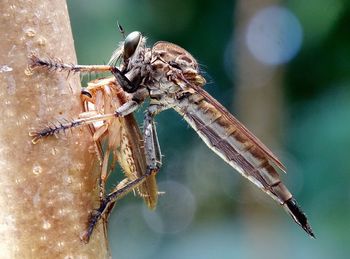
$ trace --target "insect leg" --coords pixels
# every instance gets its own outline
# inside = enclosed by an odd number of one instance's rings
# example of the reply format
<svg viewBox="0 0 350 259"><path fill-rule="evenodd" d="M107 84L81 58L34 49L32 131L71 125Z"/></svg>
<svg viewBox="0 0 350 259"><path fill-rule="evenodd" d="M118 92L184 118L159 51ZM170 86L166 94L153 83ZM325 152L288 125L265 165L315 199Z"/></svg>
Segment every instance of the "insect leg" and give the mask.
<svg viewBox="0 0 350 259"><path fill-rule="evenodd" d="M66 122L59 122L58 124L54 124L46 127L38 131L33 131L29 132L29 136L33 137L32 142L35 145L38 141L40 139L60 133L72 128L80 127L86 125L99 121L104 120L109 120L118 116L119 116L119 114L113 113L110 114L96 115L90 117L77 119L70 121Z"/></svg>
<svg viewBox="0 0 350 259"><path fill-rule="evenodd" d="M118 68L114 67L113 68L111 71L111 72L115 77L118 82L125 92L130 93L134 93L139 87L139 83L135 83L129 80Z"/></svg>
<svg viewBox="0 0 350 259"><path fill-rule="evenodd" d="M33 68L39 67L44 68L50 71L56 71L54 70L63 71L67 71L68 73L73 72L88 72L86 73L97 72L101 73L106 72L111 72L115 77L120 85L122 86L123 90L129 93L134 93L139 87L139 82L135 81L135 77L131 82L117 67L109 65L84 65L68 64L56 59L43 59L38 57L33 54L30 59L30 67Z"/></svg>
<svg viewBox="0 0 350 259"><path fill-rule="evenodd" d="M61 71L74 72L111 72L114 68L114 66L106 65L79 65L63 63L63 62L57 59L49 59L51 58L44 59L40 58L33 54L30 58L30 67L32 68L39 67L44 68L51 71L57 70Z"/></svg>
<svg viewBox="0 0 350 259"><path fill-rule="evenodd" d="M124 196L135 188L142 184L149 176L154 175L159 171L161 164L161 154L155 127L154 120L154 115L161 109L157 106L150 106L145 115L144 120L144 131L145 151L147 167L146 173L134 180L129 182L116 190L107 195L105 199L102 200L99 208L91 214L89 221L87 230L82 239L87 242L89 239L96 225L104 214L109 212L111 207L115 204L115 202Z"/></svg>
<svg viewBox="0 0 350 259"><path fill-rule="evenodd" d="M117 109L114 113L106 114L100 114L89 117L77 119L71 121L65 122L59 122L56 126L56 124L46 127L38 131L33 131L29 133L29 136L33 137L32 141L33 145L37 143L39 139L57 134L65 131L69 129L79 127L93 123L99 121L110 120L116 117L122 117L127 115L135 111L140 105L136 102L132 100L125 103Z"/></svg>
<svg viewBox="0 0 350 259"><path fill-rule="evenodd" d="M154 107L158 109L156 106L150 106L148 110L145 115L144 122L144 135L145 147L146 163L149 170L157 172L161 166L161 153L159 144L155 125L154 120L154 116L155 112L152 111L152 108Z"/></svg>
<svg viewBox="0 0 350 259"><path fill-rule="evenodd" d="M120 188L109 194L102 200L99 208L92 213L89 219L88 224L88 228L84 234L82 238L85 242L88 242L93 231L96 225L104 214L108 215L111 207L112 209L116 201L120 199L137 187L143 183L147 177L151 175L153 171L148 170L145 174L138 178L124 185Z"/></svg>

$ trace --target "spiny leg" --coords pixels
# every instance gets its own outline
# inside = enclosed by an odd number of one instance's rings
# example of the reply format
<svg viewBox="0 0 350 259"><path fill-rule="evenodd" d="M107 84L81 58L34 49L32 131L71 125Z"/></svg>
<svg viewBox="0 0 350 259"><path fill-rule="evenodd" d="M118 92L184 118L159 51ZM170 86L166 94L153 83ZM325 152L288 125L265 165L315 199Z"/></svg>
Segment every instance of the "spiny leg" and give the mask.
<svg viewBox="0 0 350 259"><path fill-rule="evenodd" d="M105 114L97 115L85 118L75 119L71 121L58 122L58 124L53 124L42 129L38 131L33 131L29 132L29 136L33 137L32 142L34 144L36 144L39 140L40 139L60 133L65 132L66 130L91 124L98 121L105 120L109 120L111 119L119 116L119 114L115 113L111 113L113 114Z"/></svg>
<svg viewBox="0 0 350 259"><path fill-rule="evenodd" d="M145 174L138 178L132 181L125 185L121 188L116 190L109 194L102 200L99 208L91 213L88 223L88 227L82 238L85 242L88 242L93 231L96 225L104 214L110 212L114 205L116 201L120 199L144 182L147 177L153 173L152 171L148 170L147 170Z"/></svg>
<svg viewBox="0 0 350 259"><path fill-rule="evenodd" d="M66 130L91 124L98 121L110 120L116 117L122 117L127 115L135 111L140 105L136 102L132 100L125 103L116 110L115 113L105 114L100 114L89 117L77 119L70 121L58 122L58 124L53 124L42 129L38 131L33 131L29 132L29 136L33 137L32 141L35 145L38 141L40 139L60 133L65 132Z"/></svg>
<svg viewBox="0 0 350 259"><path fill-rule="evenodd" d="M101 72L99 73L106 72L110 72L115 68L114 66L106 65L79 65L64 63L61 60L52 58L40 58L33 54L30 58L30 67L33 68L39 67L44 68L48 70L54 71L55 70L71 72Z"/></svg>
<svg viewBox="0 0 350 259"><path fill-rule="evenodd" d="M139 82L134 83L127 78L124 73L120 71L117 67L109 65L80 65L64 63L61 60L48 58L44 59L40 58L33 54L30 58L30 67L33 68L39 67L44 68L50 71L56 71L54 70L63 71L67 71L68 73L73 72L83 72L87 73L98 72L96 73L110 72L113 74L120 85L123 89L125 91L129 93L134 93L139 87Z"/></svg>
<svg viewBox="0 0 350 259"><path fill-rule="evenodd" d="M145 151L147 167L146 173L138 178L113 191L105 197L102 201L99 208L91 214L89 221L88 228L83 237L84 241L88 242L91 235L96 225L104 214L109 213L113 207L116 201L124 196L143 183L146 179L148 177L157 173L161 166L161 154L155 126L153 117L155 113L154 114L151 110L152 105L146 112L144 120L144 131Z"/></svg>

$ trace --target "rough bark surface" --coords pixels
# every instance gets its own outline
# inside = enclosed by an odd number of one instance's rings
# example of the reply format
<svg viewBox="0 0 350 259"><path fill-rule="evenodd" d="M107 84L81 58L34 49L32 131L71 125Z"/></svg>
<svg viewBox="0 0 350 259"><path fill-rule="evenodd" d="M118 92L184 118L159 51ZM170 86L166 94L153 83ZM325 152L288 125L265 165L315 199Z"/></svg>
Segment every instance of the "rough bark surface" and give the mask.
<svg viewBox="0 0 350 259"><path fill-rule="evenodd" d="M96 180L98 176L94 154L88 151L93 142L87 129L82 128L58 137L50 137L33 145L28 133L58 119L75 117L83 110L79 96L80 90L79 76L73 75L67 78L67 74L41 71L28 71L28 58L33 50L41 57L61 57L66 62L76 63L74 48L68 13L65 1L25 0L1 0L0 5L0 32L1 36L0 47L0 101L1 105L0 128L0 244L1 258L108 258L107 245L102 225L97 228L89 243L85 245L79 238L86 227L89 211L98 205L98 195L96 187Z"/></svg>

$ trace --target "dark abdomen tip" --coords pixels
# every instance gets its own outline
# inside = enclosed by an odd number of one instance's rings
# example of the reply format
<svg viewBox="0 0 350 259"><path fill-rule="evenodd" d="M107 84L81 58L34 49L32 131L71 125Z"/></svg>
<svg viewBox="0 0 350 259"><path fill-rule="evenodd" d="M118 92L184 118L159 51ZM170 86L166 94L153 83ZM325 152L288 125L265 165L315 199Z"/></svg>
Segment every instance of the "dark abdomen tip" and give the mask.
<svg viewBox="0 0 350 259"><path fill-rule="evenodd" d="M306 216L302 210L301 210L296 201L294 198L292 198L290 199L284 203L284 207L289 214L291 215L295 222L303 228L305 232L307 232L311 237L315 238L315 236L310 225L309 224Z"/></svg>

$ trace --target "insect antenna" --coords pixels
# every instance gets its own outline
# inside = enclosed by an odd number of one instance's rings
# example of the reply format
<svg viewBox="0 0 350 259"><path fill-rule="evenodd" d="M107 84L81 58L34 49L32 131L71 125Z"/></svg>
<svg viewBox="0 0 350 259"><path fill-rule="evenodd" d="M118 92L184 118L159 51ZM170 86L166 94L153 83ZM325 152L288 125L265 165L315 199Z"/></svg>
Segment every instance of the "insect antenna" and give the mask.
<svg viewBox="0 0 350 259"><path fill-rule="evenodd" d="M125 31L121 24L120 25L119 21L117 21L117 26L119 31L122 35L124 39L126 38L125 33Z"/></svg>

